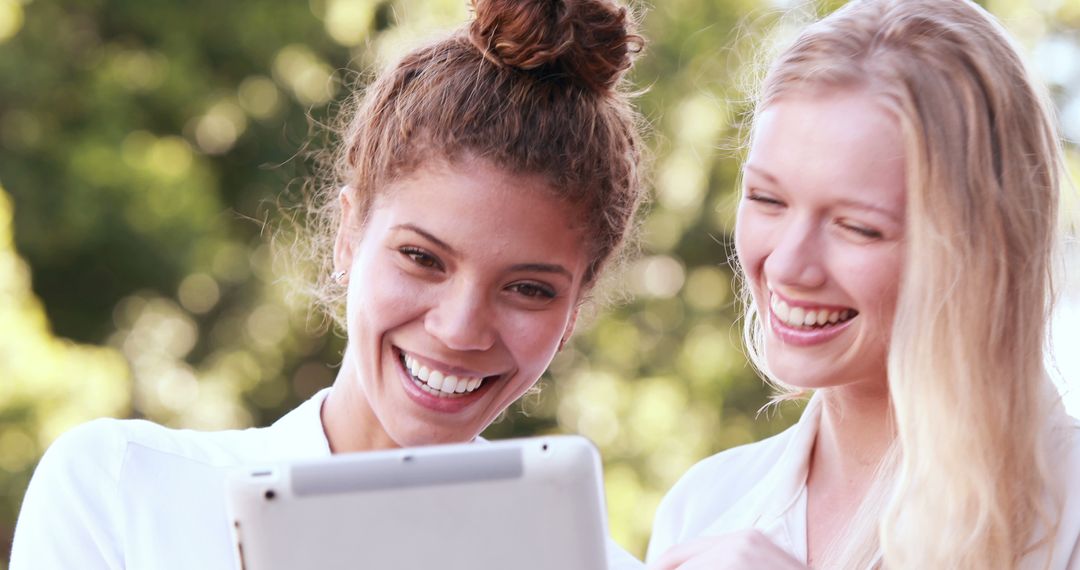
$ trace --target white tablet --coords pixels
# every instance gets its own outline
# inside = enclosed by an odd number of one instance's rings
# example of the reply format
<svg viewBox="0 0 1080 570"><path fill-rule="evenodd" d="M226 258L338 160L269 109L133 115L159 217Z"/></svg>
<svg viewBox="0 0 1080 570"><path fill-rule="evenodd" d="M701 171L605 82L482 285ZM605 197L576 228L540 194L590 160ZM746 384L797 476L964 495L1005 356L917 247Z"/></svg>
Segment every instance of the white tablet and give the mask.
<svg viewBox="0 0 1080 570"><path fill-rule="evenodd" d="M599 456L593 444L580 436L553 436L480 443L446 445L334 456L328 459L245 469L229 478L227 496L238 562L242 570L324 569L411 570L434 568L441 570L599 570L605 568L607 530Z"/></svg>

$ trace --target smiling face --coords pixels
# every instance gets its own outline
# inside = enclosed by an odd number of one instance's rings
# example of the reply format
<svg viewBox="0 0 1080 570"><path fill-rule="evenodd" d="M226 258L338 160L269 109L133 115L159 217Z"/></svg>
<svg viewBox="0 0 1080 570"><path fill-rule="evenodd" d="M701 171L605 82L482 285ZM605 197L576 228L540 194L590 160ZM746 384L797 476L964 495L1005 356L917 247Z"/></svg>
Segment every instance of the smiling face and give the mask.
<svg viewBox="0 0 1080 570"><path fill-rule="evenodd" d="M588 261L576 210L553 197L543 178L509 173L478 159L451 164L432 163L385 189L374 202L362 230L351 230L344 223L335 251L335 264L348 272L348 343L342 370L322 413L334 451L470 441L536 382L572 329ZM355 199L348 190L343 193L344 212L352 212Z"/></svg>
<svg viewBox="0 0 1080 570"><path fill-rule="evenodd" d="M788 96L768 105L758 116L744 174L744 188L737 216L736 249L765 331L765 356L770 372L783 383L802 388L861 385L878 391L886 385L886 357L903 264L905 223L905 165L902 139L898 125L873 97L860 91L831 91L815 96Z"/></svg>

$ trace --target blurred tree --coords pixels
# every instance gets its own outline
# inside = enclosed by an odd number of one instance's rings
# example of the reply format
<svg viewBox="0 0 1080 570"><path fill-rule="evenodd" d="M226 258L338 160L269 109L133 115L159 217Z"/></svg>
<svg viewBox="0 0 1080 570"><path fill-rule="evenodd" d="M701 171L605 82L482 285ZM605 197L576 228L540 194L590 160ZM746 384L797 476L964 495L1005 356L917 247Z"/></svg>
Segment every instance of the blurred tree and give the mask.
<svg viewBox="0 0 1080 570"><path fill-rule="evenodd" d="M29 473L42 450L64 428L97 414L146 417L169 425L210 429L266 424L333 379L343 340L312 327L305 301L294 297L275 269L267 231L316 168L311 156L328 142L324 125L364 74L439 29L457 25L467 18L466 0L313 0L283 4L261 0L162 2L131 0L0 0L0 173L16 213L12 250L7 194L0 193L0 550L5 548ZM671 0L641 7L649 45L632 78L646 90L638 100L653 130L655 201L645 220L642 257L619 279L635 300L593 318L552 366L539 395L528 397L487 433L490 438L569 430L594 438L604 452L611 527L618 540L641 555L653 512L662 494L689 465L709 453L774 434L798 417L795 407L758 415L769 394L742 357L729 257L742 122L749 110L741 82L760 50L760 29L797 2L778 0ZM987 3L1032 50L1063 111L1066 132L1080 133L1080 69L1075 28L1080 21L1080 0L994 0ZM825 11L843 2L820 2Z"/></svg>
<svg viewBox="0 0 1080 570"><path fill-rule="evenodd" d="M109 348L78 345L55 337L50 330L42 306L30 290L29 269L14 251L11 225L12 215L11 202L0 185L0 324L0 414L0 547L6 552L9 547L20 497L29 479L30 471L44 447L65 430L81 422L103 415L122 415L128 412L130 379L126 364L118 352Z"/></svg>

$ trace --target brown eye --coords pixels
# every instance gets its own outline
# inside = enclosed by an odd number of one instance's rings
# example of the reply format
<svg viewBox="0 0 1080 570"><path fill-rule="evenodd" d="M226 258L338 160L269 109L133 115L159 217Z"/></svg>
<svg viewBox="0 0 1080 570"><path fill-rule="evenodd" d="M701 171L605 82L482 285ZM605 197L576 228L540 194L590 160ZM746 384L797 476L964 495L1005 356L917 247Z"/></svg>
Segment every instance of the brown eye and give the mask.
<svg viewBox="0 0 1080 570"><path fill-rule="evenodd" d="M398 250L401 254L409 258L412 262L421 267L431 269L441 269L442 265L438 258L426 251L419 248L411 247L403 247Z"/></svg>
<svg viewBox="0 0 1080 570"><path fill-rule="evenodd" d="M556 292L549 287L540 284L527 282L525 283L517 283L510 286L510 290L524 297L531 299L549 300L556 297Z"/></svg>

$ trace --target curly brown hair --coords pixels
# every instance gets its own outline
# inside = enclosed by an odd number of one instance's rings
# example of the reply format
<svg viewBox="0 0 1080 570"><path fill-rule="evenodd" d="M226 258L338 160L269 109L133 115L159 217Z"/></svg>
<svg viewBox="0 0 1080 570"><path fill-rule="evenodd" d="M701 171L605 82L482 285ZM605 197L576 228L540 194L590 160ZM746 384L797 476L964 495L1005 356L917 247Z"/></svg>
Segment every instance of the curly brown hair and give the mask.
<svg viewBox="0 0 1080 570"><path fill-rule="evenodd" d="M643 199L641 119L630 102L632 95L626 88L624 76L644 44L627 9L611 0L471 0L475 19L443 39L414 50L376 77L355 99L344 117L328 183L308 197L310 214L305 226L308 259L319 265L311 291L330 317L341 325L343 291L329 279L332 261L330 249L341 218L337 189L347 185L356 189L357 211L349 215L362 224L375 197L392 183L433 160L455 161L470 157L484 159L511 172L544 176L558 197L582 213L591 260L583 280L591 288L604 268L624 247Z"/></svg>

